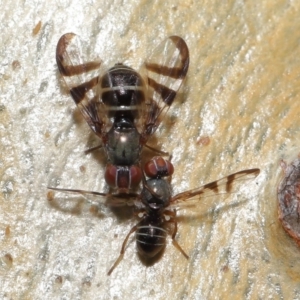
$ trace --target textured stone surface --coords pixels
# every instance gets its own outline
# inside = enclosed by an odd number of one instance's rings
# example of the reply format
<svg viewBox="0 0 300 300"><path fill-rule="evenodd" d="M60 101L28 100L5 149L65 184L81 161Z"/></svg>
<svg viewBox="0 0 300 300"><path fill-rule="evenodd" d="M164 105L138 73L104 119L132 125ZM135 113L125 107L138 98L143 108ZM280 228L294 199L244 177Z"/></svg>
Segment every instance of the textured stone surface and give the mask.
<svg viewBox="0 0 300 300"><path fill-rule="evenodd" d="M280 159L292 160L299 153L300 101L299 79L300 75L300 44L299 1L184 1L114 1L109 4L99 4L104 1L35 1L3 1L1 7L0 86L0 299L259 299L299 299L300 250L282 229L277 216L277 186L281 176ZM72 31L83 37L108 66L121 61L137 69L156 44L173 33L184 37L190 49L190 68L185 85L152 144L172 153L175 170L172 181L175 193L190 189L242 169L257 167L262 169L261 175L253 182L247 182L240 192L224 199L209 199L192 209L182 211L177 238L180 244L190 256L189 262L169 243L161 260L151 267L144 266L136 254L134 240L128 246L123 261L109 278L106 273L118 255L123 240L134 222L105 210L101 213L93 213L87 200L57 201L60 205L47 203L47 185L59 180L62 187L101 191L105 190L103 175L105 159L100 152L84 156L83 151L97 141L60 84L55 59L56 44L61 34Z"/></svg>

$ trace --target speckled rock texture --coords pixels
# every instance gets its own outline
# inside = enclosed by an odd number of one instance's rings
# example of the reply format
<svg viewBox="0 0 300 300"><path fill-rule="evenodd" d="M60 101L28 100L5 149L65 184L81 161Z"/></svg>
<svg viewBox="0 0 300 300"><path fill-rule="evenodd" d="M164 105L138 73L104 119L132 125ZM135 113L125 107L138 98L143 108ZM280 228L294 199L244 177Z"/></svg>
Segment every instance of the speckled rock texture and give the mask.
<svg viewBox="0 0 300 300"><path fill-rule="evenodd" d="M300 1L192 1L167 0L163 1L70 1L55 0L43 1L3 1L1 2L0 25L0 270L0 299L7 299L265 299L300 299L300 248L284 231L278 219L277 187L282 175L280 164L281 158L289 162L296 158L300 149L300 42ZM184 38L190 49L190 68L185 82L174 104L150 144L171 153L175 170L172 180L174 194L193 188L243 169L259 167L262 173L254 180L246 182L236 194L206 199L193 207L180 210L177 240L190 257L187 261L172 244L170 239L160 260L147 267L137 255L134 237L130 240L123 260L110 277L106 275L119 253L123 240L137 220L118 215L106 207L94 208L95 199L62 197L51 202L47 200L47 186L59 183L62 187L98 191L107 191L103 176L106 157L99 151L85 155L84 150L97 144L97 140L78 111L61 82L55 60L55 49L60 36L67 32L73 32L81 36L108 67L120 61L138 70L154 47L167 36L175 34Z"/></svg>

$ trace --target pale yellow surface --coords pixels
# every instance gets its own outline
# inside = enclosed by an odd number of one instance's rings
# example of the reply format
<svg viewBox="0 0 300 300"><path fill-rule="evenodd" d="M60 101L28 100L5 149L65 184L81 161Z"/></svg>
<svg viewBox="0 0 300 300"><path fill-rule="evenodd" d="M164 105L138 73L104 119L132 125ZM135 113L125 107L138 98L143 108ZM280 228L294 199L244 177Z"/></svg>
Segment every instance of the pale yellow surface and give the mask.
<svg viewBox="0 0 300 300"><path fill-rule="evenodd" d="M0 299L279 299L300 299L300 250L283 231L278 221L276 190L281 176L280 159L292 160L300 151L300 1L235 1L127 1L3 1L1 3L0 24L0 246ZM189 262L169 243L160 261L150 267L143 265L136 253L134 239L127 248L124 259L109 278L106 273L118 255L123 239L135 221L119 219L112 213L104 210L104 216L91 213L87 202L83 201L75 208L72 202L58 206L48 204L46 197L46 186L59 178L62 187L105 191L103 176L105 157L97 154L84 155L83 151L96 141L88 127L76 111L74 103L61 87L55 61L55 48L60 35L72 31L83 37L108 66L120 61L137 69L158 43L171 34L181 35L186 41L190 50L190 67L187 80L180 94L152 143L173 154L175 173L172 180L175 193L190 189L242 169L260 167L262 172L254 182L247 182L240 192L221 201L217 199L200 203L197 208L182 211L179 226L178 242L190 256ZM207 136L211 139L208 145L199 144L199 139ZM32 32L40 20L41 26L40 32Z"/></svg>

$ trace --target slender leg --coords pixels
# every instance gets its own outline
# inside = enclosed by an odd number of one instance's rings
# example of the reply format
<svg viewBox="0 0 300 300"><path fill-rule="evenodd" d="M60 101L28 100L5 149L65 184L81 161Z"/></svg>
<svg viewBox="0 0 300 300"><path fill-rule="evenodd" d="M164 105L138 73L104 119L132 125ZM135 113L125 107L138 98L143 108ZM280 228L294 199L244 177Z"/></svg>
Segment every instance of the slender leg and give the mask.
<svg viewBox="0 0 300 300"><path fill-rule="evenodd" d="M123 258L125 252L125 248L129 238L131 234L137 230L137 225L133 226L130 231L127 235L124 241L123 242L119 257L117 259L113 265L108 272L107 275L110 276L113 271L117 266Z"/></svg>
<svg viewBox="0 0 300 300"><path fill-rule="evenodd" d="M169 216L172 218L166 222L174 223L174 228L173 232L171 236L173 245L181 252L186 259L189 259L189 257L181 247L175 239L175 238L177 231L177 221L175 220L176 216L176 212L174 211L165 211L164 214Z"/></svg>
<svg viewBox="0 0 300 300"><path fill-rule="evenodd" d="M79 193L84 195L85 194L95 195L102 196L107 196L110 194L106 193L102 193L93 191L89 191L76 189L69 189L61 188L49 187L48 185L47 189L48 189L64 192Z"/></svg>
<svg viewBox="0 0 300 300"><path fill-rule="evenodd" d="M189 257L181 247L175 239L175 236L177 232L177 221L173 220L174 222L174 230L172 236L172 242L175 247L183 254L186 259L189 259Z"/></svg>
<svg viewBox="0 0 300 300"><path fill-rule="evenodd" d="M158 153L165 156L167 156L170 154L167 152L165 152L152 147L146 144L144 146L149 149L153 151L154 152Z"/></svg>
<svg viewBox="0 0 300 300"><path fill-rule="evenodd" d="M99 145L88 149L83 152L86 154L88 154L93 151L99 149L103 147L102 145Z"/></svg>

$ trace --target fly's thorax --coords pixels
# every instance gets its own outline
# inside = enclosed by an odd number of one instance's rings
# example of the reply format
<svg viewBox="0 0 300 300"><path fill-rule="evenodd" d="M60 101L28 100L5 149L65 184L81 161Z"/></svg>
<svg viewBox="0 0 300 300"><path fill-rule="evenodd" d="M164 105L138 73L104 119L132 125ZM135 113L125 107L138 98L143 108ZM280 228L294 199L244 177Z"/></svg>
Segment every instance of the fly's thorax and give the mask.
<svg viewBox="0 0 300 300"><path fill-rule="evenodd" d="M145 205L147 210L160 211L161 211L170 204L171 194L171 189L170 185L168 181L163 179L148 179L144 185L141 194L141 200L144 205Z"/></svg>
<svg viewBox="0 0 300 300"><path fill-rule="evenodd" d="M136 164L139 160L141 150L140 135L133 123L129 120L125 118L119 118L113 125L113 126L107 134L107 140L105 145L108 158L109 162L116 165L131 165Z"/></svg>

